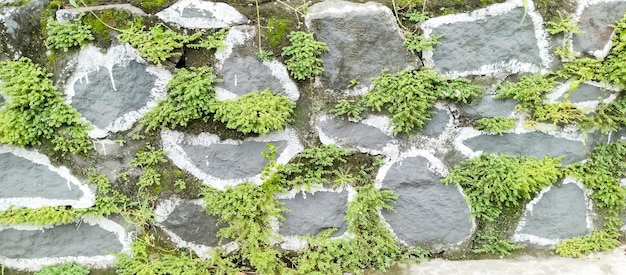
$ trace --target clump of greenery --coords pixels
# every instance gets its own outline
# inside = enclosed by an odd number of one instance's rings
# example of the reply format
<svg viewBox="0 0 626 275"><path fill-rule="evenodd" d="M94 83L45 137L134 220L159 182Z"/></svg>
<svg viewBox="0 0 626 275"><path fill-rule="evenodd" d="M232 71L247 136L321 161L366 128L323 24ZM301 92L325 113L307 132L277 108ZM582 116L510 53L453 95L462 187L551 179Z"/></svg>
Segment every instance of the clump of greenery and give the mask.
<svg viewBox="0 0 626 275"><path fill-rule="evenodd" d="M495 134L503 135L501 134L512 129L515 125L515 119L511 118L501 117L493 117L489 118L482 118L477 121L475 128L479 130L482 130Z"/></svg>
<svg viewBox="0 0 626 275"><path fill-rule="evenodd" d="M275 130L282 130L292 118L294 110L296 104L284 96L273 92L268 88L261 92L252 92L244 95L234 100L227 100L219 102L212 108L215 113L214 119L221 122L226 123L226 127L230 129L235 129L240 132L246 134L251 133L266 134Z"/></svg>
<svg viewBox="0 0 626 275"><path fill-rule="evenodd" d="M187 126L190 121L198 119L208 119L211 113L211 106L215 104L215 89L213 85L222 81L215 76L212 68L208 67L200 67L198 68L181 69L176 72L173 78L167 85L168 94L166 100L159 100L156 107L152 108L149 112L145 114L141 121L147 132L157 129L167 129Z"/></svg>
<svg viewBox="0 0 626 275"><path fill-rule="evenodd" d="M522 248L523 246L517 244L511 241L505 240L498 236L493 232L488 232L488 234L481 232L479 232L474 242L476 243L483 244L478 248L472 250L473 252L482 254L483 253L495 254L502 256L508 256L514 251Z"/></svg>
<svg viewBox="0 0 626 275"><path fill-rule="evenodd" d="M156 165L167 162L166 155L168 154L164 151L156 148L150 145L147 145L145 150L138 151L135 158L129 163L132 166L137 167L141 167L143 172L139 178L137 184L140 188L158 186L161 182L161 175L157 172Z"/></svg>
<svg viewBox="0 0 626 275"><path fill-rule="evenodd" d="M268 38L270 45L275 48L280 45L289 27L289 21L285 19L281 19L274 17L270 17L267 22L266 35Z"/></svg>
<svg viewBox="0 0 626 275"><path fill-rule="evenodd" d="M80 114L63 100L62 95L56 89L51 80L51 75L38 65L33 63L27 58L21 58L16 61L8 61L0 62L0 93L7 98L4 106L0 111L0 142L21 147L41 144L43 140L51 140L55 150L60 152L85 153L93 149L93 145L86 132L90 126L80 120Z"/></svg>
<svg viewBox="0 0 626 275"><path fill-rule="evenodd" d="M571 42L568 42L564 45L560 46L556 48L554 54L558 56L563 60L574 60L578 54L575 51L571 50Z"/></svg>
<svg viewBox="0 0 626 275"><path fill-rule="evenodd" d="M505 207L518 207L524 202L529 200L543 188L549 186L561 177L561 172L559 168L561 164L561 158L553 158L549 156L539 160L533 157L512 156L485 153L477 157L466 160L452 169L449 175L441 181L445 184L454 184L462 187L467 200L472 208L472 216L490 222L495 221Z"/></svg>
<svg viewBox="0 0 626 275"><path fill-rule="evenodd" d="M67 224L76 221L77 218L80 217L81 213L73 208L66 208L65 206L59 207L54 207L47 206L35 209L23 208L10 208L0 212L0 224L19 224L42 225L46 225L50 224L54 225L59 224Z"/></svg>
<svg viewBox="0 0 626 275"><path fill-rule="evenodd" d="M612 47L609 54L602 63L601 74L609 84L622 88L626 88L626 64L623 62L626 58L626 17L623 17L614 27L614 34L611 38Z"/></svg>
<svg viewBox="0 0 626 275"><path fill-rule="evenodd" d="M578 26L577 21L573 19L573 14L567 17L563 17L562 13L559 11L557 11L558 15L558 19L546 23L548 24L547 32L553 35L560 33L580 34L584 33Z"/></svg>
<svg viewBox="0 0 626 275"><path fill-rule="evenodd" d="M555 124L579 124L584 122L587 120L587 116L579 109L571 103L566 100L561 102L550 104L538 105L534 112L535 119L538 121L551 121Z"/></svg>
<svg viewBox="0 0 626 275"><path fill-rule="evenodd" d="M68 21L60 22L53 20L48 20L46 28L47 33L46 46L53 51L60 50L67 52L70 48L79 46L82 47L86 45L90 41L95 40L91 32L91 26L83 24L80 18L74 21Z"/></svg>
<svg viewBox="0 0 626 275"><path fill-rule="evenodd" d="M365 111L365 107L363 106L361 101L350 100L342 99L344 100L339 100L337 104L330 111L333 115L340 116L346 116L360 120L362 119L361 114Z"/></svg>
<svg viewBox="0 0 626 275"><path fill-rule="evenodd" d="M134 23L139 29L142 22L141 18L134 18L132 13L126 10L110 9L109 10L97 11L85 14L81 19L84 24L90 26L91 30L97 41L101 39L107 44L111 42L110 35L112 28L121 28L125 29L130 28Z"/></svg>
<svg viewBox="0 0 626 275"><path fill-rule="evenodd" d="M611 232L604 230L596 230L590 236L578 237L562 241L561 243L557 244L555 252L561 256L566 257L570 256L573 257L577 257L594 252L610 251L618 247L621 243L618 239L620 234L615 232Z"/></svg>
<svg viewBox="0 0 626 275"><path fill-rule="evenodd" d="M226 46L222 41L227 37L229 29L228 27L219 30L211 35L202 36L199 41L195 43L192 43L185 45L191 48L197 49L214 50L212 49L218 50L222 49Z"/></svg>
<svg viewBox="0 0 626 275"><path fill-rule="evenodd" d="M439 39L444 35L426 37L423 35L407 34L404 39L403 44L408 50L414 53L418 53L429 50L433 50L435 45L439 44Z"/></svg>
<svg viewBox="0 0 626 275"><path fill-rule="evenodd" d="M313 77L322 73L323 72L322 61L319 57L322 53L328 51L329 49L325 43L315 40L312 34L299 31L289 33L288 38L291 44L291 45L283 48L282 56L286 57L285 62L286 65L293 78L298 80L302 80Z"/></svg>
<svg viewBox="0 0 626 275"><path fill-rule="evenodd" d="M138 27L133 25L130 29L121 33L118 37L121 42L129 43L133 47L138 50L140 55L147 60L153 63L160 65L162 61L164 61L169 58L182 55L182 53L174 50L183 48L183 45L201 37L201 33L195 33L190 36L180 34L170 29L164 29L163 25L159 24L147 31L146 30L145 26Z"/></svg>
<svg viewBox="0 0 626 275"><path fill-rule="evenodd" d="M590 81L590 80L602 82L604 77L603 78L602 74L603 67L602 60L593 59L589 58L580 58L563 64L563 68L555 73L553 74L557 77L568 79L572 81L572 85L570 88L570 92L578 89L579 85L585 81Z"/></svg>
<svg viewBox="0 0 626 275"><path fill-rule="evenodd" d="M590 125L595 127L605 134L612 131L616 131L625 126L626 126L626 97L623 96L609 103L601 104L590 119Z"/></svg>
<svg viewBox="0 0 626 275"><path fill-rule="evenodd" d="M331 184L334 178L338 176L340 172L337 168L341 165L347 163L347 158L351 153L347 150L338 147L334 145L322 145L318 147L308 148L296 155L293 161L284 166L280 171L283 178L280 182L281 186L290 187L304 186L308 188L313 185L322 184Z"/></svg>
<svg viewBox="0 0 626 275"><path fill-rule="evenodd" d="M73 262L68 262L70 263L66 263L56 266L44 266L40 271L33 273L36 275L85 275L89 274L89 270L85 267L77 264Z"/></svg>
<svg viewBox="0 0 626 275"><path fill-rule="evenodd" d="M496 98L501 99L505 99L512 98L519 102L522 107L526 109L532 109L536 106L542 105L545 94L552 92L557 82L552 78L537 74L527 75L523 77L516 83L508 82L504 82L498 85L497 88Z"/></svg>

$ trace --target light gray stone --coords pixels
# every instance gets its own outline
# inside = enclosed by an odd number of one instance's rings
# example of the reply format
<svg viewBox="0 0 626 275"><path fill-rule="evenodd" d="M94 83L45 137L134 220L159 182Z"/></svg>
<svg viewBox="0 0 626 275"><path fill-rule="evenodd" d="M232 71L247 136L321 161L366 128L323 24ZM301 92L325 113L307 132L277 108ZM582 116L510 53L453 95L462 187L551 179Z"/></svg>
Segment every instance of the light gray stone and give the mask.
<svg viewBox="0 0 626 275"><path fill-rule="evenodd" d="M577 88L574 92L570 92L568 98L567 98L570 102L575 103L589 101L593 101L607 98L615 92L608 90L589 84L584 83L579 85L578 90ZM565 100L562 96L558 100Z"/></svg>
<svg viewBox="0 0 626 275"><path fill-rule="evenodd" d="M180 144L187 155L199 169L208 174L221 179L236 179L252 177L260 173L268 163L267 159L263 158L262 152L267 150L265 142L248 141L237 145L233 144L213 144L207 146ZM278 156L284 149L286 142L267 142L276 146Z"/></svg>
<svg viewBox="0 0 626 275"><path fill-rule="evenodd" d="M151 91L154 87L157 77L146 71L147 66L134 61L129 61L126 67L118 64L113 66L111 72L105 67L100 67L100 69L89 74L85 80L75 82L74 87L75 94L72 98L72 106L76 109L89 121L99 128L104 129L111 123L118 118L129 112L138 110L145 106L151 98Z"/></svg>
<svg viewBox="0 0 626 275"><path fill-rule="evenodd" d="M215 85L239 96L255 91L262 91L267 88L277 93L284 93L285 90L278 79L272 74L271 70L256 57L248 56L238 52L244 49L241 47L237 47L232 55L227 58L223 63L222 67L217 74L224 81Z"/></svg>
<svg viewBox="0 0 626 275"><path fill-rule="evenodd" d="M280 199L291 212L284 213L285 219L279 229L279 233L286 235L297 235L299 236L309 234L314 236L326 229L331 228L335 228L339 229L331 236L339 236L345 232L347 228L344 219L347 209L346 207L348 195L346 190L339 193L333 192L319 191L312 194L306 192L306 199L302 193L297 193L294 199Z"/></svg>
<svg viewBox="0 0 626 275"><path fill-rule="evenodd" d="M462 106L460 109L463 114L471 118L498 117L507 117L513 113L517 104L515 100L511 99L501 100L496 98L492 96L486 95L479 101L475 101L470 104Z"/></svg>
<svg viewBox="0 0 626 275"><path fill-rule="evenodd" d="M596 51L602 51L609 41L614 29L609 26L613 25L623 17L626 10L626 2L612 1L614 2L609 2L599 3L586 7L582 13L579 20L579 25L584 34L574 34L572 38L573 43L572 44L575 51L594 54L592 53Z"/></svg>
<svg viewBox="0 0 626 275"><path fill-rule="evenodd" d="M453 246L464 241L472 234L473 224L470 218L470 210L464 198L455 185L443 185L440 181L440 177L428 170L429 161L421 156L406 158L396 163L390 168L382 182L382 189L394 190L399 196L394 206L395 211L383 211L383 215L388 221L398 238L411 246L417 246L441 250L441 246Z"/></svg>
<svg viewBox="0 0 626 275"><path fill-rule="evenodd" d="M147 16L147 14L140 9L130 4L112 4L108 5L104 5L83 7L66 9L60 9L56 11L56 21L64 21L73 20L77 18L82 14L89 12L107 10L124 10L129 12L134 15L139 16Z"/></svg>
<svg viewBox="0 0 626 275"><path fill-rule="evenodd" d="M410 65L417 66L415 57L402 46L403 38L390 9L378 3L369 2L364 4L342 1L323 1L310 7L305 19L307 27L315 34L318 40L326 43L330 50L322 55L324 71L321 77L323 88L334 90L345 90L353 79L357 80L361 85L369 86L371 78L378 76L383 69L388 69L393 73L404 69Z"/></svg>
<svg viewBox="0 0 626 275"><path fill-rule="evenodd" d="M156 14L159 18L165 22L177 24L184 28L194 29L205 28L220 28L244 24L248 23L248 19L231 6L225 3L217 2L212 2L197 0L180 0L171 6Z"/></svg>
<svg viewBox="0 0 626 275"><path fill-rule="evenodd" d="M542 62L536 37L533 21L527 16L524 21L520 21L525 12L523 7L519 7L501 15L491 16L481 20L465 22L457 22L438 26L432 30L432 35L444 35L439 40L440 44L434 47L432 59L436 68L444 72L474 71L483 66L501 62L516 61L540 66Z"/></svg>
<svg viewBox="0 0 626 275"><path fill-rule="evenodd" d="M98 226L85 223L78 224L72 223L73 224L59 225L48 229L40 230L17 230L12 228L6 229L0 231L0 256L12 259L29 259L51 257L62 257L83 256L87 257L96 256L104 256L110 253L120 253L123 247L117 235Z"/></svg>
<svg viewBox="0 0 626 275"><path fill-rule="evenodd" d="M85 195L78 186L50 170L46 166L38 164L24 158L16 156L10 153L4 153L0 155L0 198L20 198L35 197L51 199L56 199L79 200Z"/></svg>
<svg viewBox="0 0 626 275"><path fill-rule="evenodd" d="M448 125L450 121L450 115L447 111L442 109L434 108L435 113L421 131L422 135L434 138L436 138L444 132Z"/></svg>
<svg viewBox="0 0 626 275"><path fill-rule="evenodd" d="M358 123L351 122L347 120L339 118L328 117L318 123L319 130L325 135L335 140L339 146L346 148L355 149L356 147L360 147L369 149L380 150L393 140L392 138L377 128L360 122Z"/></svg>
<svg viewBox="0 0 626 275"><path fill-rule="evenodd" d="M202 206L191 201L183 201L180 202L161 224L165 228L180 237L183 241L214 247L219 245L219 237L217 237L217 232L225 225L216 226L218 221L217 217L206 214L203 210Z"/></svg>
<svg viewBox="0 0 626 275"><path fill-rule="evenodd" d="M541 198L535 202L531 202L531 206L527 206L527 211L522 218L522 222L516 231L516 234L524 234L550 240L561 240L583 235L587 233L587 209L584 192L579 186L574 183L568 183L561 186L551 186L549 191L542 194Z"/></svg>
<svg viewBox="0 0 626 275"><path fill-rule="evenodd" d="M44 53L41 46L44 42L42 38L40 25L42 10L46 8L49 2L48 0L30 0L27 4L15 7L14 6L0 7L0 60L7 59L13 60L23 55L33 58L39 57L37 56Z"/></svg>
<svg viewBox="0 0 626 275"><path fill-rule="evenodd" d="M533 156L539 159L543 158L549 154L553 157L563 156L563 164L567 165L582 160L586 158L586 151L583 142L566 139L557 137L540 132L532 132L520 134L508 133L500 135L481 135L464 140L463 144L475 151L482 151L488 153L499 153L513 155Z"/></svg>

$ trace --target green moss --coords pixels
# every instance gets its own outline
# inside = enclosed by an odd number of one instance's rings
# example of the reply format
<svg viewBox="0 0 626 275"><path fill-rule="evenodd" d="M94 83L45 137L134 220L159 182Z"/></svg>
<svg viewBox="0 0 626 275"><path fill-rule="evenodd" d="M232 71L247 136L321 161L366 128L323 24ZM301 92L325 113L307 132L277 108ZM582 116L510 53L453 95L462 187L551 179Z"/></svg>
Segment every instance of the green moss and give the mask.
<svg viewBox="0 0 626 275"><path fill-rule="evenodd" d="M66 263L56 266L44 266L40 271L33 273L36 275L85 275L89 274L89 270L85 267L77 264L73 262L68 262L70 263Z"/></svg>
<svg viewBox="0 0 626 275"><path fill-rule="evenodd" d="M286 19L282 19L275 17L270 17L267 22L267 27L265 30L265 34L272 48L276 48L280 45L284 43L286 35L289 30L290 21Z"/></svg>
<svg viewBox="0 0 626 275"><path fill-rule="evenodd" d="M87 13L82 20L85 24L90 26L92 32L96 38L97 41L102 41L105 45L109 45L111 41L111 34L112 29L107 26L123 29L130 28L131 25L139 23L129 11L114 9L99 11L94 11L95 17L92 13Z"/></svg>
<svg viewBox="0 0 626 275"><path fill-rule="evenodd" d="M490 118L483 118L479 119L476 123L476 127L475 128L479 130L483 130L488 132L501 135L503 133L512 129L515 125L515 121L513 118L497 117Z"/></svg>

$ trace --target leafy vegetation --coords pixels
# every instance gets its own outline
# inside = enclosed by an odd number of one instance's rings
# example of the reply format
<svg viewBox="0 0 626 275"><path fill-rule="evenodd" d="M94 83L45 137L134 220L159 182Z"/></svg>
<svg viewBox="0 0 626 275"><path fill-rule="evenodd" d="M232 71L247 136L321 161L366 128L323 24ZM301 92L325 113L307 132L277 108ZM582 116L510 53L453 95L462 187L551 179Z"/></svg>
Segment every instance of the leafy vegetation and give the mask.
<svg viewBox="0 0 626 275"><path fill-rule="evenodd" d="M553 35L560 33L581 34L585 32L580 29L577 24L578 22L573 19L573 15L570 15L564 18L561 12L557 11L558 15L558 19L546 23L548 24L547 32Z"/></svg>
<svg viewBox="0 0 626 275"><path fill-rule="evenodd" d="M483 118L479 119L476 123L476 129L486 131L495 134L501 134L510 130L515 127L515 121L513 118L497 117L493 117L491 118Z"/></svg>
<svg viewBox="0 0 626 275"><path fill-rule="evenodd" d="M344 100L339 100L337 104L330 111L333 115L340 116L345 116L353 118L360 120L362 119L361 115L365 110L365 108L360 101L350 100L342 99Z"/></svg>
<svg viewBox="0 0 626 275"><path fill-rule="evenodd" d="M91 26L83 24L79 17L76 21L67 21L61 22L53 20L48 20L46 28L47 33L46 44L47 47L52 50L62 50L66 53L70 48L79 46L82 47L86 45L89 41L94 40L94 38L91 32Z"/></svg>
<svg viewBox="0 0 626 275"><path fill-rule="evenodd" d="M408 50L414 53L418 53L429 50L433 50L435 45L439 44L439 39L444 35L436 36L432 36L426 37L423 35L406 34L404 39L403 44Z"/></svg>
<svg viewBox="0 0 626 275"><path fill-rule="evenodd" d="M494 254L502 256L508 256L514 251L522 248L522 246L510 241L500 238L497 234L493 232L489 232L489 235L482 232L479 232L474 242L483 244L478 248L473 249L472 251L479 254L485 253Z"/></svg>
<svg viewBox="0 0 626 275"><path fill-rule="evenodd" d="M512 98L519 102L523 109L532 109L536 106L542 105L545 94L553 91L556 84L554 79L537 74L527 75L523 77L516 83L504 82L497 86L497 91L496 98L501 99L505 99Z"/></svg>
<svg viewBox="0 0 626 275"><path fill-rule="evenodd" d="M285 125L290 121L294 111L295 103L291 101L283 95L275 93L268 88L260 92L252 92L242 96L234 100L229 100L221 101L214 105L213 110L215 112L214 119L221 122L226 123L226 127L230 129L235 129L240 132L246 134L251 133L266 134L272 131L284 129Z"/></svg>
<svg viewBox="0 0 626 275"><path fill-rule="evenodd" d="M322 145L318 147L308 148L296 155L293 161L283 167L280 172L283 178L280 181L281 186L292 187L304 186L308 189L311 186L319 184L323 185L333 183L334 179L338 177L340 172L337 168L341 165L347 163L347 158L351 153L346 150L333 145Z"/></svg>
<svg viewBox="0 0 626 275"><path fill-rule="evenodd" d="M61 152L86 153L94 147L86 132L90 126L80 121L80 114L63 100L62 95L56 89L52 82L50 74L27 58L21 58L16 61L6 61L0 62L0 88L0 93L8 99L0 111L0 143L14 145L22 147L42 144L43 140L51 140L55 150Z"/></svg>
<svg viewBox="0 0 626 275"><path fill-rule="evenodd" d="M536 121L551 121L555 124L579 124L584 122L587 120L587 116L579 109L568 101L569 100L565 100L557 103L550 104L546 104L538 106L535 110L534 114Z"/></svg>
<svg viewBox="0 0 626 275"><path fill-rule="evenodd" d="M314 40L313 34L311 34L299 31L289 33L288 38L291 44L291 45L283 48L282 56L286 57L285 62L286 65L293 78L299 80L304 80L320 74L323 72L322 61L318 56L329 50L325 43Z"/></svg>
<svg viewBox="0 0 626 275"><path fill-rule="evenodd" d="M33 273L36 275L85 275L89 274L89 270L85 267L77 264L73 262L69 262L56 266L44 266L40 271Z"/></svg>
<svg viewBox="0 0 626 275"><path fill-rule="evenodd" d="M590 119L590 125L595 127L604 133L612 131L616 131L625 126L626 126L626 99L623 95L621 97L609 103L602 104L598 107L593 115Z"/></svg>

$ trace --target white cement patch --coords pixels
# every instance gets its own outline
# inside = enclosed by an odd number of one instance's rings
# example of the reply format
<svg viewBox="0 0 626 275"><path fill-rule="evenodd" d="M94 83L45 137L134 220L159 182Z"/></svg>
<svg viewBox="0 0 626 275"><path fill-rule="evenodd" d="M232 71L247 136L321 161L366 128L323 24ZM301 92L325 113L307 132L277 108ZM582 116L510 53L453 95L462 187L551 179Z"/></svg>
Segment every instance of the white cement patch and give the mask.
<svg viewBox="0 0 626 275"><path fill-rule="evenodd" d="M192 29L215 28L220 28L246 23L248 19L228 4L219 2L212 2L196 0L179 0L178 2L156 14L163 21L177 24L184 28ZM184 17L185 10L194 10L203 14L200 16Z"/></svg>

